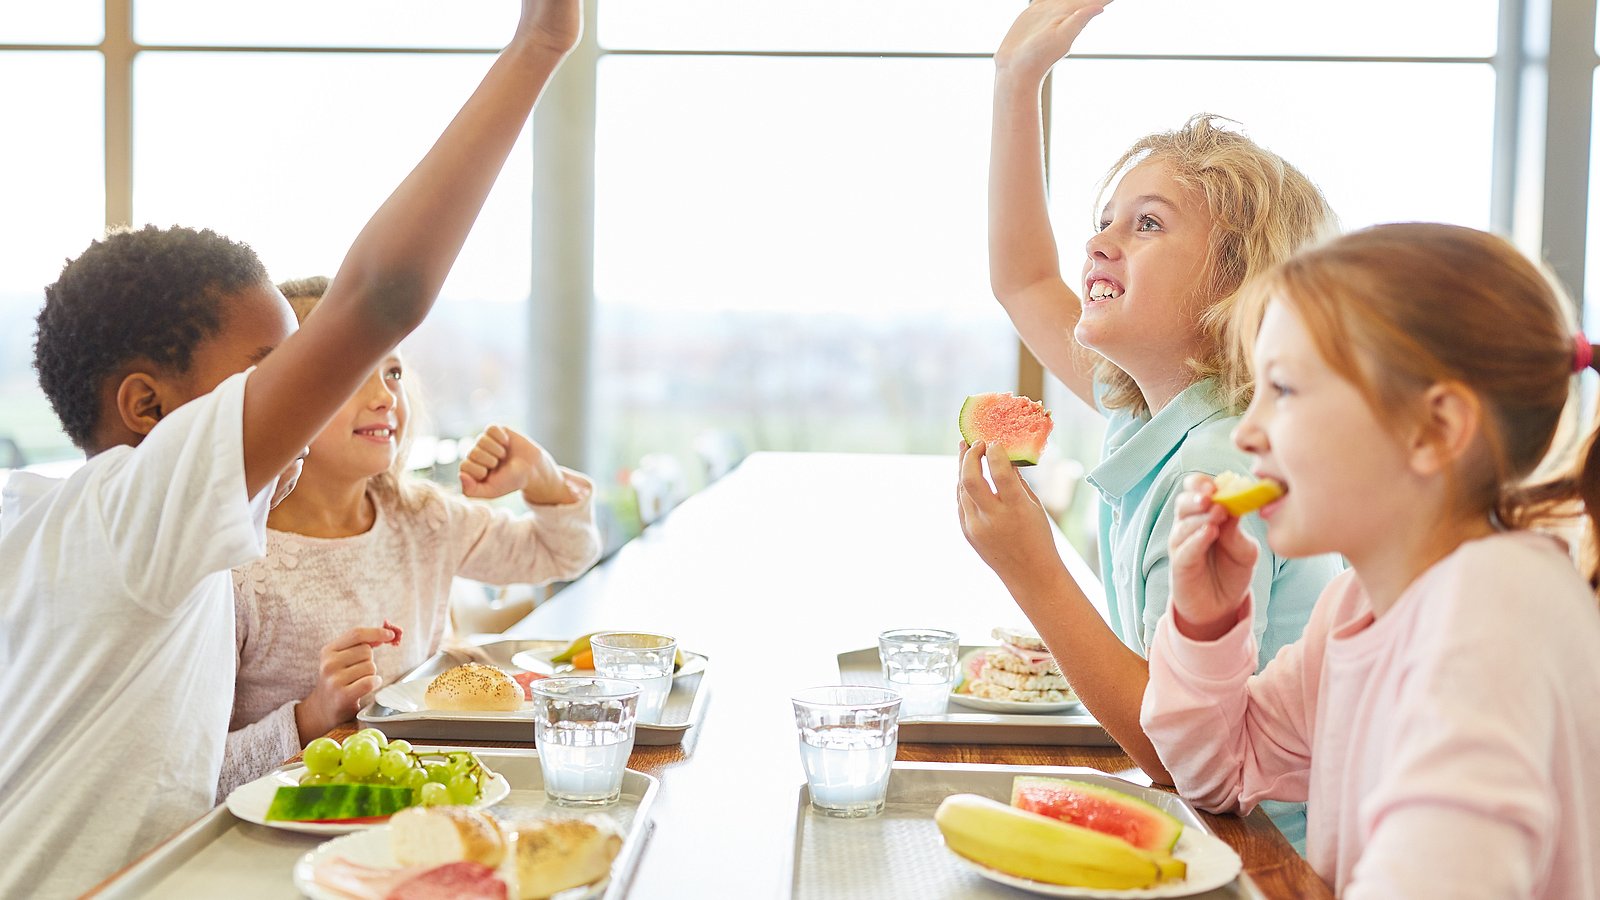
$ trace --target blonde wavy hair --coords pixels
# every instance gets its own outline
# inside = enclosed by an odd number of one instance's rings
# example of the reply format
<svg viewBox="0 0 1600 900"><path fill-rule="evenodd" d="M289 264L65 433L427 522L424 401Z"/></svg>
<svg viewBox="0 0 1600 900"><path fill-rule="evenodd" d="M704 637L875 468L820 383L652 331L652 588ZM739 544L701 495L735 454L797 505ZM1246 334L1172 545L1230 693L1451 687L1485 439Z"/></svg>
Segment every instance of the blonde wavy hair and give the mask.
<svg viewBox="0 0 1600 900"><path fill-rule="evenodd" d="M396 455L388 470L370 478L369 485L375 492L395 499L404 509L418 509L424 502L422 483L408 476L407 464L413 442L412 437L421 421L422 411L420 392L416 385L408 381L405 386L407 411L407 419L400 432ZM320 302L332 281L326 276L313 276L281 282L277 287L291 305L300 324L304 323Z"/></svg>
<svg viewBox="0 0 1600 900"><path fill-rule="evenodd" d="M1230 326L1239 294L1244 285L1303 247L1332 236L1338 229L1337 217L1316 185L1295 167L1239 132L1220 126L1233 120L1204 113L1193 116L1178 130L1150 134L1134 143L1112 166L1100 186L1101 195L1127 171L1149 162L1163 162L1179 185L1202 194L1211 220L1209 247L1196 318L1206 349L1203 356L1187 360L1196 380L1215 378L1223 401L1236 413L1248 405L1254 384ZM1130 408L1138 415L1149 411L1146 400L1131 376L1103 357L1096 364L1095 378L1106 386L1102 401L1107 408Z"/></svg>

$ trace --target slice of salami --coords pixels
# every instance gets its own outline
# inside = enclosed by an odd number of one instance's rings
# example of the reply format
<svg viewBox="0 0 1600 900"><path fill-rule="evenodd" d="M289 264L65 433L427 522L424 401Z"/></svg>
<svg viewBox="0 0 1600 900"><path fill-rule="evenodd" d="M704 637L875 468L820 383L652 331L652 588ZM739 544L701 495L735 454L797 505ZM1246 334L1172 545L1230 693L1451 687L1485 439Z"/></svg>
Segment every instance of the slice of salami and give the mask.
<svg viewBox="0 0 1600 900"><path fill-rule="evenodd" d="M508 900L507 885L496 875L494 870L480 863L463 861L445 864L419 872L391 889L384 900Z"/></svg>

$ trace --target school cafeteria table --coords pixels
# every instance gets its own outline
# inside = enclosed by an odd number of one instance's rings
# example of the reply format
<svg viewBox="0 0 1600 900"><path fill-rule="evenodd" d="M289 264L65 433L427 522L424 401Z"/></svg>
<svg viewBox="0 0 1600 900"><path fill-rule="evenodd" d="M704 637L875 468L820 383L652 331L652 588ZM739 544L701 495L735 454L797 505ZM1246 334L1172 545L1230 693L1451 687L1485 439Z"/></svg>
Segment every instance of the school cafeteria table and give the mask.
<svg viewBox="0 0 1600 900"><path fill-rule="evenodd" d="M955 516L955 457L758 452L507 631L518 638L562 638L613 628L663 631L709 659L706 714L678 746L636 748L629 765L661 778L652 833L627 895L635 900L689 897L788 897L798 789L803 782L789 697L798 688L839 682L837 653L874 646L878 631L896 627L934 627L958 631L966 644L988 643L992 627L1027 624L1000 583L964 541ZM1237 851L1257 889L1267 897L1331 897L1331 893L1259 811L1249 817L1203 816L1210 828ZM900 743L901 761L1086 766L1114 774L1131 768L1131 759L1113 747ZM1079 577L1095 585L1093 569L1058 536L1063 555ZM353 723L332 733L341 738L354 730Z"/></svg>

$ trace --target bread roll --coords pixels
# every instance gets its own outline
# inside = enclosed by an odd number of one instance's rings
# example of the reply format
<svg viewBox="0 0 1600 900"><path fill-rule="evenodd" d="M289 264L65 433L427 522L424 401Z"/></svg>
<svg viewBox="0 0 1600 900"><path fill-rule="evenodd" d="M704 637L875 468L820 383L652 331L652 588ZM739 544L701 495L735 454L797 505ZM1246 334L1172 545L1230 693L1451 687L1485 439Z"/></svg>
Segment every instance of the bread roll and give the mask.
<svg viewBox="0 0 1600 900"><path fill-rule="evenodd" d="M585 820L569 819L547 819L510 824L506 827L516 832L517 881L521 900L541 900L563 890L595 883L609 874L611 864L622 848L622 838L615 830Z"/></svg>
<svg viewBox="0 0 1600 900"><path fill-rule="evenodd" d="M506 857L506 842L497 823L486 813L465 806L441 806L437 807L410 807L394 814L390 819L392 851L397 862L405 866L435 866L458 861L476 862L491 868L498 867Z"/></svg>
<svg viewBox="0 0 1600 900"><path fill-rule="evenodd" d="M432 709L451 711L513 711L521 709L525 695L520 685L506 672L496 667L477 663L468 663L443 672L430 683L425 693L425 703Z"/></svg>

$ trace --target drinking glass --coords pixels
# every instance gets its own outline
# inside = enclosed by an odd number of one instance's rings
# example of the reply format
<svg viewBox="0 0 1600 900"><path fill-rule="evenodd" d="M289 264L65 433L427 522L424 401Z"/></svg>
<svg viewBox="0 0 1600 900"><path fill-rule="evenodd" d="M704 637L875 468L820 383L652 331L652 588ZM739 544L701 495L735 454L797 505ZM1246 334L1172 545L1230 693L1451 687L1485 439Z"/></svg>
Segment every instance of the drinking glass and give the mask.
<svg viewBox="0 0 1600 900"><path fill-rule="evenodd" d="M883 677L889 688L900 693L904 699L901 713L907 717L939 715L947 711L949 693L957 681L959 661L959 637L955 632L933 629L895 629L880 633L878 640Z"/></svg>
<svg viewBox="0 0 1600 900"><path fill-rule="evenodd" d="M613 803L620 797L622 780L633 746L639 688L634 684L614 679L583 677L557 677L534 682L531 688L534 701L537 746L547 797L562 806L596 807Z"/></svg>
<svg viewBox="0 0 1600 900"><path fill-rule="evenodd" d="M807 779L813 808L824 815L851 818L873 815L883 810L892 762L896 753L900 695L893 691L875 687L842 685L811 688L795 694L792 700L799 741L799 751Z"/></svg>
<svg viewBox="0 0 1600 900"><path fill-rule="evenodd" d="M661 725L666 701L671 689L677 646L675 639L664 635L641 632L606 632L591 636L590 642L595 669L601 676L629 681L639 686L638 722Z"/></svg>

